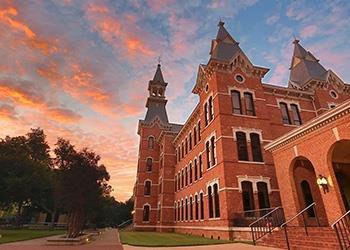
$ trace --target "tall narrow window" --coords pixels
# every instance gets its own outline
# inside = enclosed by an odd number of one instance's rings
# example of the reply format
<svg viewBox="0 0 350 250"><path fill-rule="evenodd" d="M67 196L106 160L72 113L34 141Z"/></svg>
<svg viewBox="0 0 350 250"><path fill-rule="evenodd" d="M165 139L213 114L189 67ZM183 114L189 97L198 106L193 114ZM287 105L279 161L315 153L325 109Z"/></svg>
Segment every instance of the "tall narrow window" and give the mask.
<svg viewBox="0 0 350 250"><path fill-rule="evenodd" d="M151 193L151 181L145 181L144 188L144 195L150 195Z"/></svg>
<svg viewBox="0 0 350 250"><path fill-rule="evenodd" d="M185 154L188 154L188 139L186 136L185 141Z"/></svg>
<svg viewBox="0 0 350 250"><path fill-rule="evenodd" d="M208 123L208 105L206 102L204 106L205 120L205 124L207 127Z"/></svg>
<svg viewBox="0 0 350 250"><path fill-rule="evenodd" d="M213 201L212 192L212 188L210 185L208 188L208 204L209 214L209 218L213 218Z"/></svg>
<svg viewBox="0 0 350 250"><path fill-rule="evenodd" d="M253 161L256 162L263 162L262 151L261 152L260 138L259 134L255 133L251 133L250 136L251 145L252 151Z"/></svg>
<svg viewBox="0 0 350 250"><path fill-rule="evenodd" d="M233 107L233 113L236 114L242 114L241 96L241 95L239 91L231 91L231 95Z"/></svg>
<svg viewBox="0 0 350 250"><path fill-rule="evenodd" d="M188 168L186 165L185 170L185 186L189 185L188 184Z"/></svg>
<svg viewBox="0 0 350 250"><path fill-rule="evenodd" d="M177 175L175 175L174 182L174 191L178 190L177 189Z"/></svg>
<svg viewBox="0 0 350 250"><path fill-rule="evenodd" d="M243 209L245 211L250 210L254 210L254 200L253 191L252 182L248 181L244 181L241 183L242 187L242 191Z"/></svg>
<svg viewBox="0 0 350 250"><path fill-rule="evenodd" d="M196 193L195 198L195 220L198 220L199 218L199 211L198 200L198 196Z"/></svg>
<svg viewBox="0 0 350 250"><path fill-rule="evenodd" d="M150 212L150 206L148 205L144 205L143 210L143 221L147 222L148 220L149 222Z"/></svg>
<svg viewBox="0 0 350 250"><path fill-rule="evenodd" d="M209 121L212 121L214 117L214 110L213 103L213 99L211 96L209 99Z"/></svg>
<svg viewBox="0 0 350 250"><path fill-rule="evenodd" d="M266 208L270 208L270 204L268 190L267 183L263 182L258 182L257 185L258 194L259 208L262 209Z"/></svg>
<svg viewBox="0 0 350 250"><path fill-rule="evenodd" d="M211 164L212 166L216 164L216 152L215 145L216 147L215 142L215 137L213 136L210 141L211 141Z"/></svg>
<svg viewBox="0 0 350 250"><path fill-rule="evenodd" d="M208 140L206 143L206 151L207 165L207 169L211 168L210 167L210 143Z"/></svg>
<svg viewBox="0 0 350 250"><path fill-rule="evenodd" d="M181 200L181 221L184 221L184 202L185 201Z"/></svg>
<svg viewBox="0 0 350 250"><path fill-rule="evenodd" d="M243 132L236 132L237 148L238 156L238 160L244 161L248 161L249 160L248 156L247 143L246 138L246 134Z"/></svg>
<svg viewBox="0 0 350 250"><path fill-rule="evenodd" d="M175 201L174 206L174 222L178 221L177 220L177 204Z"/></svg>
<svg viewBox="0 0 350 250"><path fill-rule="evenodd" d="M190 220L193 220L193 200L192 195L189 200L190 210Z"/></svg>
<svg viewBox="0 0 350 250"><path fill-rule="evenodd" d="M185 219L187 222L188 218L188 200L186 197L185 202Z"/></svg>
<svg viewBox="0 0 350 250"><path fill-rule="evenodd" d="M149 149L153 149L154 147L154 138L155 137L151 136L148 138L148 147Z"/></svg>
<svg viewBox="0 0 350 250"><path fill-rule="evenodd" d="M178 150L178 162L180 162L181 156L181 150L179 145Z"/></svg>
<svg viewBox="0 0 350 250"><path fill-rule="evenodd" d="M282 120L284 124L291 124L290 115L289 117L288 107L286 103L281 102L280 105L281 112L282 116Z"/></svg>
<svg viewBox="0 0 350 250"><path fill-rule="evenodd" d="M180 218L181 215L180 214L181 204L180 206L180 201L178 201L177 205L178 203L178 214L177 218L179 222L180 220L181 216Z"/></svg>
<svg viewBox="0 0 350 250"><path fill-rule="evenodd" d="M254 106L253 95L251 93L247 92L244 93L245 105L246 111L246 115L253 116L255 116L255 110Z"/></svg>
<svg viewBox="0 0 350 250"><path fill-rule="evenodd" d="M218 185L216 184L213 185L214 196L215 212L215 216L216 218L220 217L220 209L219 194Z"/></svg>
<svg viewBox="0 0 350 250"><path fill-rule="evenodd" d="M184 186L184 171L182 168L181 175L181 188L185 187Z"/></svg>
<svg viewBox="0 0 350 250"><path fill-rule="evenodd" d="M198 168L197 159L195 159L194 162L194 180L197 181L198 179Z"/></svg>
<svg viewBox="0 0 350 250"><path fill-rule="evenodd" d="M203 174L203 166L202 159L202 155L199 155L199 178L202 178Z"/></svg>
<svg viewBox="0 0 350 250"><path fill-rule="evenodd" d="M189 166L189 183L192 184L193 180L192 167L192 163L190 163Z"/></svg>
<svg viewBox="0 0 350 250"><path fill-rule="evenodd" d="M292 104L290 105L291 109L294 122L294 124L300 126L302 123L299 110L297 105L296 104Z"/></svg>
<svg viewBox="0 0 350 250"><path fill-rule="evenodd" d="M148 172L152 171L152 168L153 162L152 158L147 158L146 163L146 171Z"/></svg>
<svg viewBox="0 0 350 250"><path fill-rule="evenodd" d="M189 150L192 150L192 133L189 133Z"/></svg>
<svg viewBox="0 0 350 250"><path fill-rule="evenodd" d="M199 119L198 123L197 128L198 126L198 141L202 140L201 139L201 124Z"/></svg>
<svg viewBox="0 0 350 250"><path fill-rule="evenodd" d="M193 135L194 147L197 143L197 131L196 127L194 127L193 131Z"/></svg>
<svg viewBox="0 0 350 250"><path fill-rule="evenodd" d="M180 190L180 184L181 186L180 179L180 172L178 172L178 190Z"/></svg>
<svg viewBox="0 0 350 250"><path fill-rule="evenodd" d="M203 220L204 218L204 200L203 193L200 193L200 219Z"/></svg>

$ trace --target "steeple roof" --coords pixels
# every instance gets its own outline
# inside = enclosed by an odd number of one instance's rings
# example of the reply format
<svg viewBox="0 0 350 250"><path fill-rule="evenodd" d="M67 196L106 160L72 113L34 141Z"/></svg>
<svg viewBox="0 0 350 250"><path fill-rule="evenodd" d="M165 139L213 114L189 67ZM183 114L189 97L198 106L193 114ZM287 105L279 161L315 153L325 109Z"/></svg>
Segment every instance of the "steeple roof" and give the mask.
<svg viewBox="0 0 350 250"><path fill-rule="evenodd" d="M295 84L302 85L311 80L319 80L324 81L326 80L327 70L320 64L318 59L310 52L306 50L299 44L299 40L293 40L294 48L293 55L290 70L291 70L290 75L290 83Z"/></svg>
<svg viewBox="0 0 350 250"><path fill-rule="evenodd" d="M159 64L158 63L157 67L153 80L155 82L165 83L162 73L161 69L161 65Z"/></svg>
<svg viewBox="0 0 350 250"><path fill-rule="evenodd" d="M236 44L237 43L225 28L224 26L224 22L222 21L221 20L218 24L219 30L218 28L218 32L216 38L217 41L224 41L230 43Z"/></svg>

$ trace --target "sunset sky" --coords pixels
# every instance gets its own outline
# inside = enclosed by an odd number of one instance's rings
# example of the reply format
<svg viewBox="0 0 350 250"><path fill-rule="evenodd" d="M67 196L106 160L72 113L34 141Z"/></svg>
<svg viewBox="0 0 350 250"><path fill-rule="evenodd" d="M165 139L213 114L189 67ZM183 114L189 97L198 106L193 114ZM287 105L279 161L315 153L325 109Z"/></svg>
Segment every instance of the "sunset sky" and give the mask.
<svg viewBox="0 0 350 250"><path fill-rule="evenodd" d="M153 78L157 63L157 58L161 56L163 75L168 84L166 95L168 99L167 109L170 122L183 123L199 99L191 93L199 63L207 63L211 40L216 36L217 24L220 18L225 22L225 26L254 64L271 68L263 82L286 86L288 80L293 36L297 37L305 48L311 51L327 69L331 68L346 82L350 82L350 1L298 1L294 2L259 0L192 0L177 1L133 0L128 1L114 0L40 0L24 0L20 1L0 0L0 137L26 134L33 126L43 128L52 147L59 136L67 138L79 148L86 146L100 154L111 175L114 196L119 200L130 198L135 178L138 146L137 121L144 118L148 81Z"/></svg>

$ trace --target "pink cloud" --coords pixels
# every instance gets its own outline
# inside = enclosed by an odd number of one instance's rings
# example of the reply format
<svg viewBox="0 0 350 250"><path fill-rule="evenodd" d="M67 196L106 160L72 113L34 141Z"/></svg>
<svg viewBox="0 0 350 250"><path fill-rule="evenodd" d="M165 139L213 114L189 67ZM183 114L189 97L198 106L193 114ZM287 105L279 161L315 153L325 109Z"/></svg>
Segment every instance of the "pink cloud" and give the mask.
<svg viewBox="0 0 350 250"><path fill-rule="evenodd" d="M313 37L314 35L318 33L319 29L320 28L316 25L310 25L303 27L300 31L300 33L301 37L306 39L307 38Z"/></svg>

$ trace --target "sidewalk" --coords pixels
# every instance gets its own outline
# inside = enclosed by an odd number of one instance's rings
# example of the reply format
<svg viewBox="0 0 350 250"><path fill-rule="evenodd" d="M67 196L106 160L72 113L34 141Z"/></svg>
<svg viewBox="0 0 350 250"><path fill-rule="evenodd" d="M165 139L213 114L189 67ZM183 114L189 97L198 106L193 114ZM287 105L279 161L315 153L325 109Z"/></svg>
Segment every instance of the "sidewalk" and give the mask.
<svg viewBox="0 0 350 250"><path fill-rule="evenodd" d="M102 234L89 244L87 244L76 246L49 246L45 245L46 241L46 238L42 238L25 241L16 242L4 244L0 244L0 250L87 250L123 250L123 246L121 244L119 240L119 235L117 229L110 229L112 230L103 231Z"/></svg>
<svg viewBox="0 0 350 250"><path fill-rule="evenodd" d="M162 250L193 250L191 249L200 250L279 250L276 248L272 248L266 247L256 246L240 243L234 243L232 244L226 244L214 245L196 246L176 247L157 247L159 248L151 247L137 247L125 245L123 245L124 249L125 250L151 250L155 249Z"/></svg>

